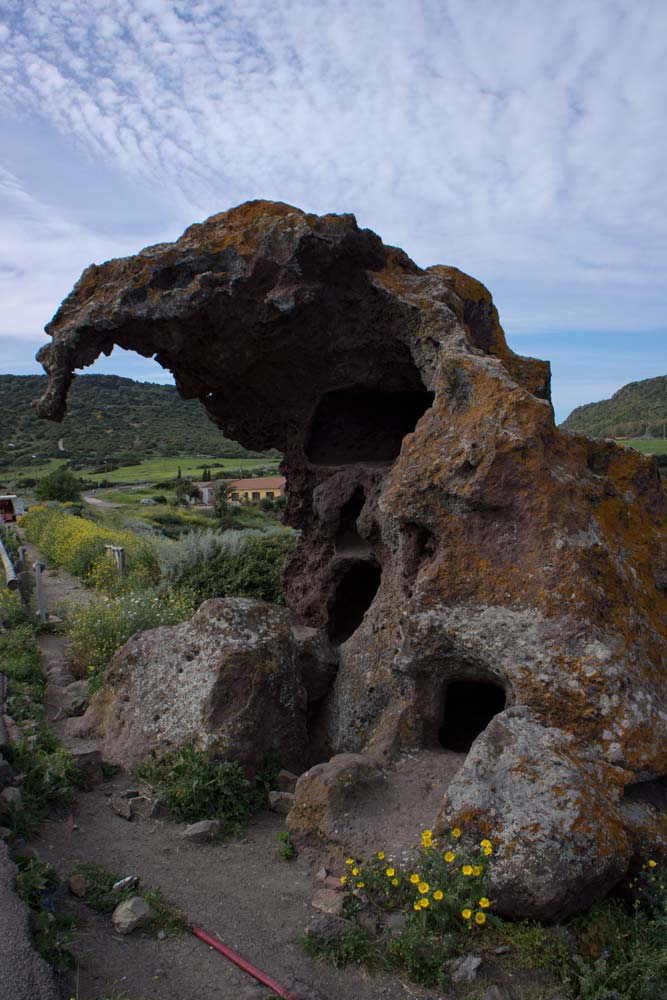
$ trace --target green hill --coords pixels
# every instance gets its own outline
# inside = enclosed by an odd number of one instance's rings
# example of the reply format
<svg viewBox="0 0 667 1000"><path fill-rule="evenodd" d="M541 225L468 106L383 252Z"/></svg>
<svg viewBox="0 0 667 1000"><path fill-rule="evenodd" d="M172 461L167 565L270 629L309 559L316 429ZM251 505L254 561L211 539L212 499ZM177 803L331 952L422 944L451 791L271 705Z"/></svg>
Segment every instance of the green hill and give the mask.
<svg viewBox="0 0 667 1000"><path fill-rule="evenodd" d="M609 399L576 407L561 425L565 430L580 432L596 437L621 438L662 438L667 422L667 375L626 384Z"/></svg>
<svg viewBox="0 0 667 1000"><path fill-rule="evenodd" d="M68 458L76 466L116 462L122 464L148 457L165 457L189 454L210 457L249 457L257 454L224 437L209 419L200 403L181 399L174 386L137 382L131 379L108 375L82 375L75 380L70 391L67 414L61 425L38 419L30 403L45 390L46 376L0 375L0 412L2 416L2 446L0 450L0 468L23 466L55 457Z"/></svg>

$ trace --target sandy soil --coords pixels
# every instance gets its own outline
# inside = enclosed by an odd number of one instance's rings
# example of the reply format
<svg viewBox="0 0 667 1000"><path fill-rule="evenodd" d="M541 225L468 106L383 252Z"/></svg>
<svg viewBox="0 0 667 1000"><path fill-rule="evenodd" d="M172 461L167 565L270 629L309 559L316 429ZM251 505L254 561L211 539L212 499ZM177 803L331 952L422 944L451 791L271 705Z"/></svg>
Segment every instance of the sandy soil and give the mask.
<svg viewBox="0 0 667 1000"><path fill-rule="evenodd" d="M306 957L298 941L316 911L309 905L316 884L305 858L284 862L276 854L276 834L285 827L283 818L267 812L257 815L243 838L225 843L194 845L179 838L184 825L162 820L125 820L113 813L108 794L128 788L128 778L118 778L78 797L71 812L45 822L39 840L33 844L40 858L55 866L63 876L81 861L95 861L123 874L138 874L144 884L159 887L167 900L183 909L191 920L238 951L288 989L295 978L315 989L321 997L339 1000L434 998L440 994L386 978L370 978L359 970L337 970ZM96 1000L118 992L153 1000L235 1000L253 981L217 953L190 935L158 941L138 932L128 938L114 934L109 918L100 917L72 896L67 905L82 922L74 950L79 961L79 1000ZM64 995L75 996L76 979L66 979Z"/></svg>

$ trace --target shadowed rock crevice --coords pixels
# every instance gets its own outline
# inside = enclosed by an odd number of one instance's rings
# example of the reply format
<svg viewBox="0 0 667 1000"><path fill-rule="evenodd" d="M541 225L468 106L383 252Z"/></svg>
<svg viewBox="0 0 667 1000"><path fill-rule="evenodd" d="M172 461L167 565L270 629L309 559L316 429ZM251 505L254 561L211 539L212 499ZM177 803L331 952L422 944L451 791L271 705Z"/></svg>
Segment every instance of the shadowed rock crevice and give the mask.
<svg viewBox="0 0 667 1000"><path fill-rule="evenodd" d="M333 596L327 631L332 644L339 645L351 637L358 629L372 604L380 585L382 574L379 564L369 561L356 561L351 563L340 577Z"/></svg>

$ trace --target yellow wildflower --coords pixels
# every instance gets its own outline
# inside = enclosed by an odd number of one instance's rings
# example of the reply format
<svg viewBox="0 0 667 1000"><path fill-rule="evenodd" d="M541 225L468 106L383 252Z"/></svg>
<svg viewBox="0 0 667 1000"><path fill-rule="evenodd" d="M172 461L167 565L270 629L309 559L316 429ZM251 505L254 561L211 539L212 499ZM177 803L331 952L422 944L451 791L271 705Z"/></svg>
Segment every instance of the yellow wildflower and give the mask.
<svg viewBox="0 0 667 1000"><path fill-rule="evenodd" d="M351 858L349 858L345 860L345 864L349 866L350 865L354 865L354 860Z"/></svg>
<svg viewBox="0 0 667 1000"><path fill-rule="evenodd" d="M420 903L421 908L428 908L429 904L429 899L424 897L419 901Z"/></svg>
<svg viewBox="0 0 667 1000"><path fill-rule="evenodd" d="M383 851L379 851L377 854L378 859L380 860L384 860L385 856L385 854Z"/></svg>
<svg viewBox="0 0 667 1000"><path fill-rule="evenodd" d="M484 909L490 907L490 902L488 898L484 897L482 897L479 901L479 906Z"/></svg>
<svg viewBox="0 0 667 1000"><path fill-rule="evenodd" d="M657 862L656 861L651 859L648 862L649 867L653 868L657 866Z"/></svg>
<svg viewBox="0 0 667 1000"><path fill-rule="evenodd" d="M449 863L453 862L455 859L456 855L451 851L447 851L444 856L445 861Z"/></svg>
<svg viewBox="0 0 667 1000"><path fill-rule="evenodd" d="M344 885L347 881L347 877L346 875L342 875L340 879L341 884L343 884Z"/></svg>
<svg viewBox="0 0 667 1000"><path fill-rule="evenodd" d="M387 877L392 878L395 874L395 869L390 867L386 869L386 873Z"/></svg>
<svg viewBox="0 0 667 1000"><path fill-rule="evenodd" d="M415 873L413 873L410 877L410 882L413 884L418 884L421 880L419 875Z"/></svg>
<svg viewBox="0 0 667 1000"><path fill-rule="evenodd" d="M398 879L394 878L391 880L391 884L394 886L398 886L399 882Z"/></svg>
<svg viewBox="0 0 667 1000"><path fill-rule="evenodd" d="M356 887L361 889L365 887L365 883L362 881L360 881L356 883Z"/></svg>
<svg viewBox="0 0 667 1000"><path fill-rule="evenodd" d="M470 919L472 915L472 911L468 908L464 908L461 912L462 917L466 920Z"/></svg>
<svg viewBox="0 0 667 1000"><path fill-rule="evenodd" d="M421 907L420 902L415 902L413 905L413 909L418 912L420 911Z"/></svg>
<svg viewBox="0 0 667 1000"><path fill-rule="evenodd" d="M486 914L479 910L475 915L475 922L479 925L483 925L486 921Z"/></svg>
<svg viewBox="0 0 667 1000"><path fill-rule="evenodd" d="M433 894L433 898L438 901L442 899L443 899L444 893L440 890L435 890Z"/></svg>
<svg viewBox="0 0 667 1000"><path fill-rule="evenodd" d="M470 876L473 874L473 870L472 866L468 865L464 865L463 867L462 865L462 872L464 876Z"/></svg>
<svg viewBox="0 0 667 1000"><path fill-rule="evenodd" d="M473 870L473 876L477 877L481 875L483 870L483 866L474 866L472 872Z"/></svg>
<svg viewBox="0 0 667 1000"><path fill-rule="evenodd" d="M428 893L429 889L429 884L425 882L420 882L418 885L418 890L421 894L425 894Z"/></svg>
<svg viewBox="0 0 667 1000"><path fill-rule="evenodd" d="M487 848L492 846L491 841L487 839L483 839L480 843L481 848Z"/></svg>
<svg viewBox="0 0 667 1000"><path fill-rule="evenodd" d="M359 870L357 867L353 867L352 870L352 875L354 876L358 876L359 874Z"/></svg>
<svg viewBox="0 0 667 1000"><path fill-rule="evenodd" d="M453 837L457 838L458 839L461 835L461 831L458 827L454 827L451 832Z"/></svg>
<svg viewBox="0 0 667 1000"><path fill-rule="evenodd" d="M432 831L429 829L427 829L423 831L422 835L422 839L426 838L427 839L431 839L432 837Z"/></svg>
<svg viewBox="0 0 667 1000"><path fill-rule="evenodd" d="M483 852L485 856L491 856L493 852L492 847L488 846L490 847L485 847Z"/></svg>

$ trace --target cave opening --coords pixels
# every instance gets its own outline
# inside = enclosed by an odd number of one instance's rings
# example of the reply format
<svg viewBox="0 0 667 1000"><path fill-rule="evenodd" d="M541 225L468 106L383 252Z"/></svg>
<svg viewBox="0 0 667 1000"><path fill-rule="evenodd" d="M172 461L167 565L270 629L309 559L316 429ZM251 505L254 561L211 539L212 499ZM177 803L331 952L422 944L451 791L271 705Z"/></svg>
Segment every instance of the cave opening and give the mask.
<svg viewBox="0 0 667 1000"><path fill-rule="evenodd" d="M423 390L370 390L351 388L329 392L322 396L311 420L305 443L306 458L315 465L336 466L362 462L383 464L392 462L399 454L403 438L415 429L417 422L433 403L434 393Z"/></svg>
<svg viewBox="0 0 667 1000"><path fill-rule="evenodd" d="M329 617L328 632L331 642L338 645L346 641L360 626L366 613L372 604L381 582L381 569L376 563L367 561L357 561L351 565L340 579L334 597Z"/></svg>
<svg viewBox="0 0 667 1000"><path fill-rule="evenodd" d="M467 754L475 740L485 729L493 717L505 708L506 700L505 691L501 685L490 681L456 679L448 682L444 694L444 705L442 715L442 723L438 733L439 744L446 749Z"/></svg>

